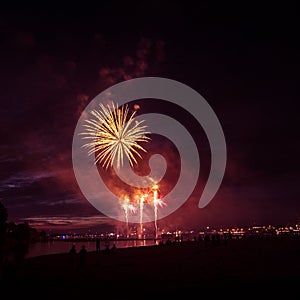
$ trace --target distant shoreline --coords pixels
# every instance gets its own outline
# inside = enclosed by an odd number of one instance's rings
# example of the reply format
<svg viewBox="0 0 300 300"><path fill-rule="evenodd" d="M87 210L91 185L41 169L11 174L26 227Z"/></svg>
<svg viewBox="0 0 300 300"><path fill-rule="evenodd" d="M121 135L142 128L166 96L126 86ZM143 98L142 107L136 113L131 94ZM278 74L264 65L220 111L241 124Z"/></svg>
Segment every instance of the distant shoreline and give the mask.
<svg viewBox="0 0 300 300"><path fill-rule="evenodd" d="M40 242L38 241L31 244L25 258L31 257L52 254L64 253L68 252L72 244L76 244L79 248L81 243L86 245L89 252L95 251L96 247L96 239L84 238L73 238L69 239L53 239L45 240ZM120 238L116 239L112 238L108 239L100 239L100 249L103 250L106 246L107 242L111 247L114 243L120 248L132 248L142 246L154 246L168 241L175 242L175 238L164 238L160 237L156 239L150 238ZM256 240L254 239L262 240L277 239L275 240L296 239L300 239L300 236L296 235L294 236L282 235L278 236L262 235L256 235L250 236L233 236L229 239L236 240L234 239L241 240ZM180 240L179 238L178 242L194 242L199 240L197 239L192 239ZM220 242L226 242L226 240L222 237L220 237ZM204 236L202 236L200 240L204 241Z"/></svg>

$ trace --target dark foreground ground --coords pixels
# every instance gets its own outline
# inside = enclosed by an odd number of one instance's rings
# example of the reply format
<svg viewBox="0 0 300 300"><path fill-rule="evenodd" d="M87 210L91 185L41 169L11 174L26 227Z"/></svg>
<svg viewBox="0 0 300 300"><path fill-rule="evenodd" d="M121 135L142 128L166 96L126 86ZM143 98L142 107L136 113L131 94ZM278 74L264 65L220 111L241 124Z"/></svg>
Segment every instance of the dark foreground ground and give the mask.
<svg viewBox="0 0 300 300"><path fill-rule="evenodd" d="M42 298L55 297L59 299L84 298L89 295L97 299L109 298L114 299L135 299L164 298L168 299L168 295L173 297L181 295L191 296L196 299L209 296L211 299L220 294L225 298L237 298L242 299L250 295L260 297L263 293L267 296L291 296L298 300L300 289L300 238L277 238L251 238L236 240L230 240L227 244L209 245L192 241L174 243L167 245L119 249L114 253L104 253L88 252L83 267L79 266L79 254L75 258L74 264L68 254L51 255L32 258L25 260L12 276L1 282L1 295L10 295L0 299L9 299L15 294L24 298Z"/></svg>

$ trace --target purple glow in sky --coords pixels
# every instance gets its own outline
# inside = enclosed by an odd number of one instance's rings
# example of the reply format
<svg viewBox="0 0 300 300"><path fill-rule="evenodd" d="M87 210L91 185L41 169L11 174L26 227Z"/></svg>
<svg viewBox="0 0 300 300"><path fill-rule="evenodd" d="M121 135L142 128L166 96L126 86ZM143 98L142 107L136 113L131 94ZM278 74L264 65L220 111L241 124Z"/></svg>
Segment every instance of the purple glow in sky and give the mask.
<svg viewBox="0 0 300 300"><path fill-rule="evenodd" d="M1 136L0 153L0 200L7 208L9 221L20 222L27 220L33 227L64 230L111 225L116 223L103 215L89 203L79 189L72 166L72 140L77 121L81 113L94 97L110 86L129 79L149 76L169 78L184 83L200 93L212 107L222 125L228 149L227 165L222 185L211 203L201 210L197 206L197 197L192 197L178 210L160 221L160 226L195 228L205 226L220 226L266 224L282 225L299 220L300 207L298 186L299 176L298 88L297 83L299 64L298 19L295 9L282 7L254 7L247 10L241 7L227 7L211 8L204 4L201 10L177 2L171 5L154 2L141 1L134 5L113 3L98 4L92 7L52 8L2 8L0 15L1 34L0 47L1 108L0 113ZM202 128L184 111L178 112L178 107L162 105L158 100L131 103L140 105L139 114L158 111L180 119L191 132L199 149L203 165L199 181L194 193L201 193L209 171L210 161L208 142ZM166 150L172 146L165 141Z"/></svg>

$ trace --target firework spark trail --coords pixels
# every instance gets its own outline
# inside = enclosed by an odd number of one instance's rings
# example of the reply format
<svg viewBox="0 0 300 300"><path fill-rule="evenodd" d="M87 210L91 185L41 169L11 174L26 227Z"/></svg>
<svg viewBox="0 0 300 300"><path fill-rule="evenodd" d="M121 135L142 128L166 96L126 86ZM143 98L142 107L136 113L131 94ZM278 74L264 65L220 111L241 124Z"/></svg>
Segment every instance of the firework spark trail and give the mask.
<svg viewBox="0 0 300 300"><path fill-rule="evenodd" d="M142 196L140 200L140 233L142 239L143 227L143 211L144 201L144 197Z"/></svg>
<svg viewBox="0 0 300 300"><path fill-rule="evenodd" d="M136 209L134 205L132 204L130 204L129 203L128 208L131 213L135 213L136 211Z"/></svg>
<svg viewBox="0 0 300 300"><path fill-rule="evenodd" d="M125 197L124 201L123 199L122 207L124 211L125 215L125 219L127 234L127 238L129 235L129 212L134 213L136 212L136 210L135 206L131 203L130 204L130 199L127 197Z"/></svg>
<svg viewBox="0 0 300 300"><path fill-rule="evenodd" d="M142 239L143 229L143 211L145 198L149 195L145 194L143 194L140 199L139 205L140 221L139 219L140 225L140 235Z"/></svg>
<svg viewBox="0 0 300 300"><path fill-rule="evenodd" d="M157 218L158 202L158 198L157 200L158 192L158 185L155 184L152 188L153 190L153 200L154 210L154 214L155 220L154 218L155 226L155 238L157 238L157 233L158 229L157 224Z"/></svg>
<svg viewBox="0 0 300 300"><path fill-rule="evenodd" d="M129 110L128 105L119 107L112 102L112 108L109 106L105 107L101 102L100 106L100 110L92 110L91 115L95 118L90 120L86 120L87 124L85 124L86 131L79 134L84 135L83 139L92 140L83 145L83 147L89 148L88 155L96 154L95 159L95 164L99 162L107 169L108 167L112 167L116 160L117 170L123 164L124 156L126 156L131 166L137 163L135 156L136 155L141 158L139 151L147 152L143 147L139 145L139 142L147 142L151 139L145 135L150 133L145 130L147 126L142 124L144 120L134 122L135 110L129 117Z"/></svg>
<svg viewBox="0 0 300 300"><path fill-rule="evenodd" d="M152 187L153 193L153 198L154 214L155 232L155 238L159 237L158 236L158 227L157 223L158 215L158 206L162 207L166 205L166 204L163 200L158 198L158 192L159 186L156 184L155 183Z"/></svg>
<svg viewBox="0 0 300 300"><path fill-rule="evenodd" d="M127 233L126 231L126 237L128 237L129 231L128 215L128 211L129 207L128 202L129 204L129 199L127 198L125 198L124 203L123 201L122 208L124 209L125 215L126 229Z"/></svg>

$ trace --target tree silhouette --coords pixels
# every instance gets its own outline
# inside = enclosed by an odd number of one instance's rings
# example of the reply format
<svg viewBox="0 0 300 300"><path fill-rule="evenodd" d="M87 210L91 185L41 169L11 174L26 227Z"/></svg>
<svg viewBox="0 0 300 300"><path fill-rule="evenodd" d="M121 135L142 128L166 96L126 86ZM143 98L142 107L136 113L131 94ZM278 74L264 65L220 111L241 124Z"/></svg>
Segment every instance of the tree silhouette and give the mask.
<svg viewBox="0 0 300 300"><path fill-rule="evenodd" d="M4 249L6 234L6 223L8 215L7 210L1 202L0 203L0 272L2 275L3 278L3 265Z"/></svg>
<svg viewBox="0 0 300 300"><path fill-rule="evenodd" d="M8 215L7 210L4 205L0 202L0 247L3 246L5 235L6 227L6 223Z"/></svg>
<svg viewBox="0 0 300 300"><path fill-rule="evenodd" d="M4 205L0 202L0 227L3 224L5 224L7 220L8 215L7 210Z"/></svg>

